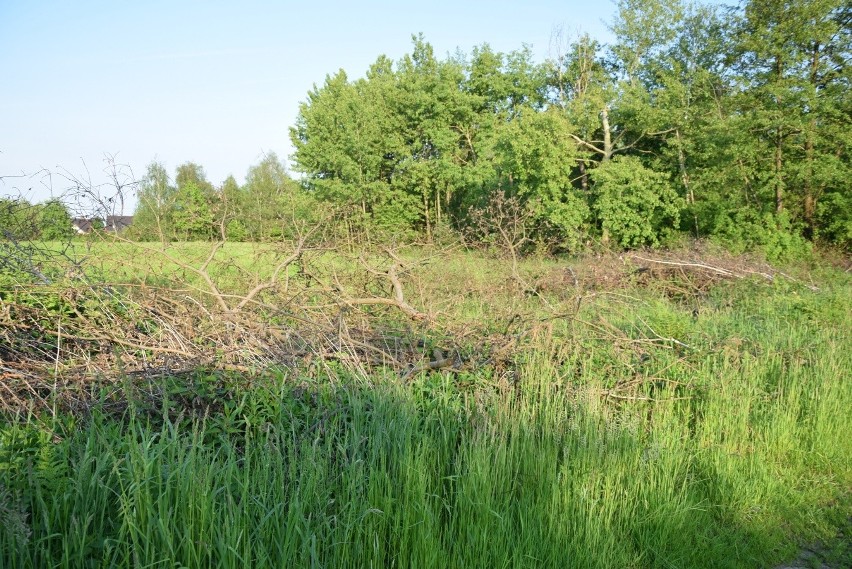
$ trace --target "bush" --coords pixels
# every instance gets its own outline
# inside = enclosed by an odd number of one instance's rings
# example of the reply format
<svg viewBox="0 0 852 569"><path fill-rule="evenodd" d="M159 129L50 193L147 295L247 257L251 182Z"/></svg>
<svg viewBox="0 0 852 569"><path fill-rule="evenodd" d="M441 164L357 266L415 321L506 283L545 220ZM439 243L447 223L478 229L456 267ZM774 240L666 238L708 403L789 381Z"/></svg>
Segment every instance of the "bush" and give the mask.
<svg viewBox="0 0 852 569"><path fill-rule="evenodd" d="M226 235L229 241L234 241L241 242L246 240L248 236L248 233L244 223L238 219L232 219L227 223L226 230Z"/></svg>
<svg viewBox="0 0 852 569"><path fill-rule="evenodd" d="M68 239L73 236L72 222L71 217L65 205L58 200L54 199L47 201L39 207L39 225L41 229L40 239L48 241L59 241Z"/></svg>
<svg viewBox="0 0 852 569"><path fill-rule="evenodd" d="M812 254L812 246L793 225L787 212L783 211L779 214L767 213L761 214L753 210L742 209L732 212L720 212L716 217L711 238L735 254L746 252L759 252L769 261L776 262L807 258Z"/></svg>
<svg viewBox="0 0 852 569"><path fill-rule="evenodd" d="M846 249L852 248L852 193L831 192L823 196L817 207L818 226L822 228L819 232L818 236L826 240L833 242Z"/></svg>
<svg viewBox="0 0 852 569"><path fill-rule="evenodd" d="M591 174L594 185L594 201L592 207L600 224L605 239L612 238L620 245L626 248L647 245L656 246L678 226L684 203L671 185L666 175L646 168L636 157L617 157L594 170Z"/></svg>

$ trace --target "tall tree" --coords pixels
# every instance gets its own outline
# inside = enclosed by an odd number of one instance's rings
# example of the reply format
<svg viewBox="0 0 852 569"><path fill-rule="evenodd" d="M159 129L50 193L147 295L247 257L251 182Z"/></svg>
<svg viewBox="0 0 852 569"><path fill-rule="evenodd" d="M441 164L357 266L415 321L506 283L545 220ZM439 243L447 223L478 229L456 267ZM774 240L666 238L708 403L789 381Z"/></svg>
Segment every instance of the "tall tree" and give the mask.
<svg viewBox="0 0 852 569"><path fill-rule="evenodd" d="M140 183L137 195L138 199L131 234L142 239L156 239L164 243L174 237L174 215L176 189L171 184L167 171L161 163L153 162L147 166L147 171Z"/></svg>
<svg viewBox="0 0 852 569"><path fill-rule="evenodd" d="M464 64L466 77L463 86L468 96L464 101L464 120L457 120L453 127L459 134L458 145L453 159L460 169L460 184L446 193L444 202L456 219L463 219L468 208L473 205L483 205L489 201L490 195L500 184L499 176L506 176L506 182L511 176L511 172L501 172L501 160L512 158L501 155L507 148L500 140L506 141L505 128L522 117L541 111L547 106L547 66L534 63L528 47L506 54L494 52L487 44L474 48L469 61Z"/></svg>
<svg viewBox="0 0 852 569"><path fill-rule="evenodd" d="M288 174L284 165L275 153L270 152L256 165L249 169L244 186L241 191L242 219L245 224L248 238L255 241L265 241L292 236L292 223L298 219L307 221L314 215L309 198Z"/></svg>
<svg viewBox="0 0 852 569"><path fill-rule="evenodd" d="M794 219L801 219L810 237L817 232L817 202L824 192L849 192L850 109L848 102L849 76L848 65L852 51L851 39L852 7L844 0L813 0L806 2L783 0L749 0L745 5L736 32L737 64L743 87L739 100L744 125L752 135L754 144L760 148L754 155L753 168L766 172L763 185L770 193L774 211L778 214L787 209Z"/></svg>
<svg viewBox="0 0 852 569"><path fill-rule="evenodd" d="M0 201L0 240L7 240L8 242L34 240L40 238L39 208L22 198L14 198L2 197Z"/></svg>
<svg viewBox="0 0 852 569"><path fill-rule="evenodd" d="M669 175L684 198L688 215L684 216L685 228L699 236L708 234L714 217L719 211L736 209L744 205L741 191L742 179L738 173L739 165L727 155L732 146L729 133L731 74L726 68L725 59L729 49L726 19L716 7L700 4L689 4L680 9L674 39L666 41L662 49L653 49L654 57L643 73L652 102L653 121L662 133L653 145L642 150L654 152L647 161L652 168Z"/></svg>
<svg viewBox="0 0 852 569"><path fill-rule="evenodd" d="M510 197L516 197L532 214L537 225L538 235L559 239L562 250L578 250L585 233L584 226L589 216L589 209L583 194L572 186L572 173L576 160L577 146L571 136L570 127L564 115L555 109L545 112L530 110L501 129L498 145L499 154L500 188Z"/></svg>
<svg viewBox="0 0 852 569"><path fill-rule="evenodd" d="M220 234L216 217L218 197L214 187L207 179L203 167L193 162L186 162L176 168L176 190L174 196L175 205L173 217L175 232L182 240L207 240L215 237Z"/></svg>
<svg viewBox="0 0 852 569"><path fill-rule="evenodd" d="M381 57L371 68L367 79L351 83L343 70L332 76L327 76L323 86L314 88L308 95L308 100L301 104L296 126L291 129L291 137L295 150L294 156L295 170L305 173L308 190L321 199L351 208L358 213L361 222L390 201L391 185L397 166L405 154L395 117L388 106L394 98L395 80L389 59ZM406 203L401 213L409 209Z"/></svg>
<svg viewBox="0 0 852 569"><path fill-rule="evenodd" d="M610 112L612 105L616 98L617 86L611 67L603 58L601 45L586 34L563 49L559 44L562 36L555 38L557 56L549 60L550 75L549 79L554 104L563 110L571 125L570 134L578 149L574 152L578 174L576 178L583 190L589 191L589 169L599 163L609 161L615 152Z"/></svg>
<svg viewBox="0 0 852 569"><path fill-rule="evenodd" d="M208 240L214 237L216 229L214 222L214 217L208 194L194 181L188 181L178 188L176 195L177 206L174 215L174 225L176 234L183 240L190 241Z"/></svg>
<svg viewBox="0 0 852 569"><path fill-rule="evenodd" d="M246 221L248 207L246 207L242 190L233 175L229 175L218 189L219 203L219 209L217 217L222 220L219 228L224 227L225 235L219 237L234 241L244 241L248 239L247 219Z"/></svg>
<svg viewBox="0 0 852 569"><path fill-rule="evenodd" d="M215 193L214 185L209 182L203 167L196 163L189 161L178 166L176 170L175 183L178 190L193 182L204 194L211 195Z"/></svg>

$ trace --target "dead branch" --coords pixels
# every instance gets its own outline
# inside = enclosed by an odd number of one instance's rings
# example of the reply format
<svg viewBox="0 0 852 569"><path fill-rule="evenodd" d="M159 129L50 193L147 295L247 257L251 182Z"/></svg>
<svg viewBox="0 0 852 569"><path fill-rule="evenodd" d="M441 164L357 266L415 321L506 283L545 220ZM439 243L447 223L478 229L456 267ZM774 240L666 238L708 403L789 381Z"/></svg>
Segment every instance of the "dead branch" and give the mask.
<svg viewBox="0 0 852 569"><path fill-rule="evenodd" d="M608 390L604 389L597 392L601 397L618 400L627 401L634 401L652 402L656 403L673 401L688 400L693 398L686 396L678 397L654 398L646 396L637 396L620 394L612 390Z"/></svg>
<svg viewBox="0 0 852 569"><path fill-rule="evenodd" d="M154 256L159 256L180 267L197 275L202 278L209 290L209 294L212 296L223 312L229 312L230 308L228 305L222 292L211 277L207 269L217 253L225 243L224 241L218 241L213 244L209 253L200 266L196 267L189 263L183 261L173 255L162 249L151 247L135 241L131 241L116 234L115 239L120 242L133 245Z"/></svg>
<svg viewBox="0 0 852 569"><path fill-rule="evenodd" d="M774 282L776 274L807 288L812 291L818 292L819 288L808 283L804 283L781 271L776 270L772 273L763 271L745 268L728 269L699 262L678 261L672 260L657 259L645 257L636 254L632 254L628 257L638 260L650 263L687 269L696 269L708 272L726 278L732 278L741 279L751 276L758 276L770 282Z"/></svg>
<svg viewBox="0 0 852 569"><path fill-rule="evenodd" d="M18 266L23 266L25 270L35 277L44 284L51 284L51 280L32 262L32 254L24 250L19 242L11 232L4 228L2 232L4 236L20 256L13 256L12 253L6 253L9 257L13 259Z"/></svg>
<svg viewBox="0 0 852 569"><path fill-rule="evenodd" d="M417 374L426 371L431 371L454 367L456 362L454 357L449 356L445 358L441 350L436 349L433 353L434 360L433 360L421 365L412 367L401 375L401 379L405 381Z"/></svg>
<svg viewBox="0 0 852 569"><path fill-rule="evenodd" d="M722 276L738 278L744 278L743 275L718 267L707 265L702 263L670 261L659 259L646 258L632 253L629 257L637 260L664 265L681 267L696 268L709 271ZM761 273L759 274L770 280L773 280L771 276Z"/></svg>
<svg viewBox="0 0 852 569"><path fill-rule="evenodd" d="M278 281L279 274L289 268L291 264L300 259L303 253L305 245L305 237L300 237L293 253L280 262L275 268L270 278L266 281L258 284L247 293L231 311L232 312L240 311L256 297L262 291L275 287Z"/></svg>

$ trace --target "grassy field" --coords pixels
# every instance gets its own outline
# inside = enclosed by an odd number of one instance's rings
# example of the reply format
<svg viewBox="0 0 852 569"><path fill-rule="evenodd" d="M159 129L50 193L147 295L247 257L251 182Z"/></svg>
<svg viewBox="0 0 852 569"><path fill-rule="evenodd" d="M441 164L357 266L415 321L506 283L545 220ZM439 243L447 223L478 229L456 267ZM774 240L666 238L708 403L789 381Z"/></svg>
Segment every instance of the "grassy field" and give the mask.
<svg viewBox="0 0 852 569"><path fill-rule="evenodd" d="M795 557L800 544L824 543L826 560L838 567L850 562L849 546L837 537L852 517L852 382L850 274L826 267L812 270L815 286L790 278L718 279L704 285L680 275L616 278L605 268L622 266L623 260L527 260L515 275L508 263L466 252L442 253L406 277L406 300L432 315L423 347L446 346L475 365L425 371L402 380L398 370L373 366L368 374L336 361L310 368L274 367L252 378L208 369L158 378L161 396L154 407L130 381L117 380L85 414L62 412L4 418L0 426L0 567L515 567L642 568L769 567ZM265 264L255 246L229 245L210 272L226 287L245 287ZM202 264L207 248L201 244L177 247L147 279L171 275ZM354 268L325 250L315 261L355 291ZM112 265L103 251L97 257L112 281L140 278L126 262ZM141 262L143 253L113 248L104 251ZM107 405L118 392L128 404L122 413ZM551 277L571 265L571 286ZM217 401L197 414L188 400ZM435 253L416 250L404 256L412 262ZM512 342L493 347L498 330Z"/></svg>

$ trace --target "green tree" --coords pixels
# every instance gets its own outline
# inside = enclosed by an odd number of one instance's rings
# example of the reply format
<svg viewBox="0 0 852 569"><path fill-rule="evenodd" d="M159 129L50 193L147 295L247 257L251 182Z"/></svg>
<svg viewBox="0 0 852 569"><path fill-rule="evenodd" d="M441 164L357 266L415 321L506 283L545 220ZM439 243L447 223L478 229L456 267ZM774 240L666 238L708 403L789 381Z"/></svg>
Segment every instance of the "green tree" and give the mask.
<svg viewBox="0 0 852 569"><path fill-rule="evenodd" d="M725 31L727 23L715 7L704 5L685 6L676 37L666 52L659 54L654 63L654 80L650 87L660 128L666 131L652 164L655 170L667 172L679 182L678 187L687 204L689 225L685 228L693 231L696 237L708 234L712 212L722 209L735 209L743 206L740 190L741 180L728 158L722 156L730 146L729 127L730 105L727 94L731 88L724 60L729 49Z"/></svg>
<svg viewBox="0 0 852 569"><path fill-rule="evenodd" d="M249 169L245 184L240 193L241 213L240 220L244 223L248 238L255 241L266 241L293 236L292 227L296 220L310 222L315 216L316 210L312 200L288 174L284 165L275 153L267 153L259 163Z"/></svg>
<svg viewBox="0 0 852 569"><path fill-rule="evenodd" d="M219 216L223 221L225 232L224 238L233 241L250 241L247 227L246 214L247 209L242 190L234 177L230 175L224 181L218 191L220 208Z"/></svg>
<svg viewBox="0 0 852 569"><path fill-rule="evenodd" d="M38 226L40 230L40 239L47 241L59 241L67 239L73 235L72 220L67 208L59 199L52 199L38 206Z"/></svg>
<svg viewBox="0 0 852 569"><path fill-rule="evenodd" d="M40 208L33 205L25 199L0 198L0 240L14 241L23 240L21 241L39 239L41 231L40 215Z"/></svg>
<svg viewBox="0 0 852 569"><path fill-rule="evenodd" d="M350 84L344 71L327 77L322 87L315 87L308 95L308 101L301 104L296 126L291 129L291 139L295 148L294 159L295 169L305 174L305 183L310 193L320 199L357 211L357 218L347 220L357 225L363 224L377 206L386 201L395 167L402 153L398 130L393 124L393 117L387 107L395 81L389 60L380 57L368 74L369 79Z"/></svg>
<svg viewBox="0 0 852 569"><path fill-rule="evenodd" d="M138 199L133 224L130 228L130 235L143 240L158 240L165 243L175 236L174 217L176 205L176 188L171 185L167 171L161 163L153 162L147 166L147 171L140 183L137 195Z"/></svg>
<svg viewBox="0 0 852 569"><path fill-rule="evenodd" d="M452 126L468 124L465 115L468 110L463 100L467 96L461 88L464 77L462 64L455 61L440 61L435 57L433 48L421 36L413 38L413 50L398 63L398 89L395 100L395 111L400 120L400 125L405 145L403 160L399 164L392 185L397 192L407 195L413 208L416 204L428 237L441 214L441 195L458 183L460 170L454 158L460 136L459 129Z"/></svg>
<svg viewBox="0 0 852 569"><path fill-rule="evenodd" d="M212 183L208 181L204 168L200 165L190 161L179 165L176 170L175 181L178 190L192 183L196 185L202 193L209 196L215 194L215 189Z"/></svg>
<svg viewBox="0 0 852 569"><path fill-rule="evenodd" d="M550 68L549 81L553 106L562 110L569 121L571 138L575 141L578 151L571 154L578 173L575 178L582 189L589 190L589 170L609 161L616 155L632 152L650 136L656 136L656 125L650 119L652 106L645 86L628 72L635 63L619 59L619 50L613 50L608 57L602 45L585 34L567 46L558 49L562 52L548 62Z"/></svg>
<svg viewBox="0 0 852 569"><path fill-rule="evenodd" d="M647 245L658 245L661 239L677 228L683 203L665 175L644 167L638 158L630 156L620 156L592 171L594 201L592 207L602 231L604 242L614 239L619 245L626 248Z"/></svg>
<svg viewBox="0 0 852 569"><path fill-rule="evenodd" d="M571 152L578 173L574 177L585 192L589 190L589 169L601 162L609 161L614 153L613 133L609 115L616 91L616 84L608 63L602 58L602 46L586 34L566 47L560 46L563 37L559 34L555 39L557 53L556 57L548 61L548 80L554 107L561 109L570 123L570 134L577 148Z"/></svg>
<svg viewBox="0 0 852 569"><path fill-rule="evenodd" d="M788 209L793 220L803 223L808 237L818 233L818 200L826 193L846 194L850 188L849 153L852 114L848 102L850 82L848 63L852 54L852 8L845 0L814 0L807 2L792 2L785 0L749 0L745 4L735 32L736 62L743 88L737 98L741 119L740 128L751 133L753 150L747 157L749 168L755 172L756 187L760 200L771 201L775 213Z"/></svg>
<svg viewBox="0 0 852 569"><path fill-rule="evenodd" d="M486 44L474 48L469 61L464 64L465 79L462 86L468 96L462 100L463 120L456 120L453 126L459 136L453 159L458 169L457 182L445 192L443 203L448 212L457 220L463 220L470 206L483 206L490 202L492 193L498 184L501 157L500 138L505 126L525 115L543 110L547 103L547 74L545 66L533 63L531 51L526 48L506 54L495 52Z"/></svg>
<svg viewBox="0 0 852 569"><path fill-rule="evenodd" d="M698 236L712 234L720 212L733 212L748 206L744 199L740 161L731 155L739 134L732 124L731 92L734 80L725 60L731 50L729 38L730 21L715 7L672 0L626 0L619 3L619 12L612 29L618 34L611 59L625 79L632 100L630 113L620 117L636 142L630 151L642 160L644 166L677 181L674 186L687 203L683 227Z"/></svg>
<svg viewBox="0 0 852 569"><path fill-rule="evenodd" d="M186 241L207 240L213 237L215 230L213 213L209 201L209 195L194 181L188 181L178 188L176 195L176 208L174 214L174 225L176 233L181 239Z"/></svg>
<svg viewBox="0 0 852 569"><path fill-rule="evenodd" d="M509 197L517 197L533 214L540 237L544 233L559 240L560 249L575 250L579 248L585 232L584 225L589 215L589 210L582 192L574 188L571 182L571 176L576 160L577 146L570 135L570 127L564 115L556 110L549 112L539 112L529 110L504 127L500 133L498 147L500 154L500 188Z"/></svg>
<svg viewBox="0 0 852 569"><path fill-rule="evenodd" d="M315 87L301 107L296 126L291 131L296 169L304 173L308 191L324 200L356 208L361 218L383 229L404 231L421 228L429 238L435 227L463 217L468 206L485 201L497 182L496 155L497 130L505 123L516 119L524 107L540 110L545 106L545 82L542 67L533 65L529 49L502 55L485 46L476 49L469 63L461 55L441 61L421 35L413 38L413 50L395 64L385 57L379 57L363 79L351 82L343 71L328 77L321 88Z"/></svg>
<svg viewBox="0 0 852 569"><path fill-rule="evenodd" d="M216 192L214 187L207 179L202 166L192 162L187 162L177 167L175 179L176 183L174 214L173 214L175 233L182 240L206 240L219 237L221 232L219 221L222 219L215 214L221 214L219 197Z"/></svg>

